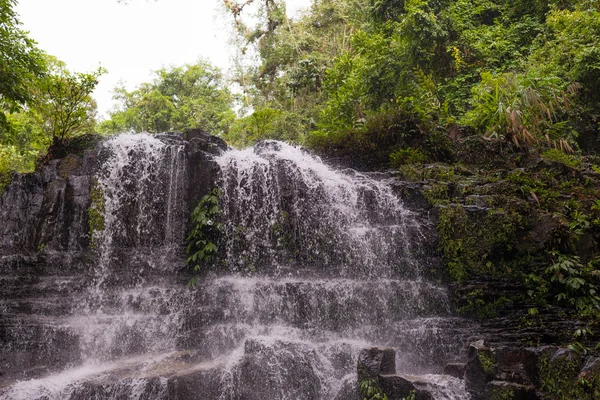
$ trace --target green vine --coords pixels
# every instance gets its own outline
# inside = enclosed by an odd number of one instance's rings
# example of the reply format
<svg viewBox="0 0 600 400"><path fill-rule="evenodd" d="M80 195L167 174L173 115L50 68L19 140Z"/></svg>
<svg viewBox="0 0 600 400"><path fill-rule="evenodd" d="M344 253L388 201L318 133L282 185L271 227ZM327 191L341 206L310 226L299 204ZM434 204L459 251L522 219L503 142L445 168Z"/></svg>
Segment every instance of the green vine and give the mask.
<svg viewBox="0 0 600 400"><path fill-rule="evenodd" d="M222 192L216 188L202 198L192 213L191 219L195 224L187 239L188 244L187 249L188 258L186 262L196 274L201 270L202 265L214 261L218 249L215 243L217 235L221 228L221 223L218 221L220 212L219 205L219 198ZM191 287L196 284L198 277L194 276L189 283Z"/></svg>

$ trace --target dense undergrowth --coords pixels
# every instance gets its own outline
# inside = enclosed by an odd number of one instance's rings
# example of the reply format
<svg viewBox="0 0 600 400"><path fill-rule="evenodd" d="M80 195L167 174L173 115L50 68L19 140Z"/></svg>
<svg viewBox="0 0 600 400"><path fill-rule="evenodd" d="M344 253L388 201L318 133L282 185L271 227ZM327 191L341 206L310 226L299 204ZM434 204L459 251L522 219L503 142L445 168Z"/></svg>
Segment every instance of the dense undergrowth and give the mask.
<svg viewBox="0 0 600 400"><path fill-rule="evenodd" d="M541 152L533 148L527 150L510 148L500 140L487 140L477 136L468 136L450 144L452 163L408 163L396 167L401 178L421 183L423 193L438 217L439 249L449 281L454 283L454 298L457 309L463 315L486 319L521 313L522 326L541 325L547 313L578 321L570 332L560 332L563 342L584 342L593 347L598 341L600 309L600 171L598 156L569 155L554 149ZM426 150L416 147L413 154L426 154Z"/></svg>

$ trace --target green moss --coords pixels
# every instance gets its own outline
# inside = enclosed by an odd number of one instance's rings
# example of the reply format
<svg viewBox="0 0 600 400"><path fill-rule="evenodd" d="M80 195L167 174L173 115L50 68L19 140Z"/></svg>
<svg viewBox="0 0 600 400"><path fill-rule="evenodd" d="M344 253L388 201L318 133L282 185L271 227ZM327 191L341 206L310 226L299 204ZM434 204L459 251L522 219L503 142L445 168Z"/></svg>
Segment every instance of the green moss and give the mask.
<svg viewBox="0 0 600 400"><path fill-rule="evenodd" d="M427 159L426 155L419 149L411 148L410 147L397 150L391 153L389 157L390 159L389 163L391 168L397 168L403 165L409 164L422 163L426 161Z"/></svg>
<svg viewBox="0 0 600 400"><path fill-rule="evenodd" d="M507 387L502 387L494 386L490 394L490 400L512 400L515 398L515 394L513 390L511 388Z"/></svg>
<svg viewBox="0 0 600 400"><path fill-rule="evenodd" d="M95 233L103 231L105 227L105 221L104 217L105 209L105 201L103 189L101 187L95 179L93 179L90 185L90 205L88 208L88 223L89 229L90 247L94 248L97 244L95 241Z"/></svg>
<svg viewBox="0 0 600 400"><path fill-rule="evenodd" d="M431 205L448 204L450 199L448 185L444 183L436 183L424 189L423 194L429 203Z"/></svg>
<svg viewBox="0 0 600 400"><path fill-rule="evenodd" d="M494 354L489 351L479 351L477 355L481 366L486 375L491 377L495 376L496 368L496 360Z"/></svg>
<svg viewBox="0 0 600 400"><path fill-rule="evenodd" d="M561 163L567 166L572 168L576 168L580 167L582 163L581 158L576 156L567 154L557 149L549 149L542 154L542 157L547 160Z"/></svg>
<svg viewBox="0 0 600 400"><path fill-rule="evenodd" d="M483 289L477 289L471 291L464 295L458 300L460 304L465 304L458 308L459 315L470 316L482 319L492 318L498 316L503 310L508 309L511 307L514 302L503 295L496 299L488 299L485 295Z"/></svg>
<svg viewBox="0 0 600 400"><path fill-rule="evenodd" d="M483 273L495 276L506 276L507 269L503 259L512 251L517 237L517 232L523 229L527 222L521 214L515 211L506 211L502 209L475 209L469 216L462 205L450 205L440 208L439 215L438 229L442 254L450 275L455 281L461 281L470 276Z"/></svg>
<svg viewBox="0 0 600 400"><path fill-rule="evenodd" d="M541 390L550 395L554 399L561 400L580 399L593 399L585 393L582 386L577 384L578 377L581 366L581 361L578 356L573 356L568 353L554 358L551 353L545 353L540 359L540 374Z"/></svg>
<svg viewBox="0 0 600 400"><path fill-rule="evenodd" d="M57 167L57 171L58 175L64 179L68 179L68 176L74 173L81 165L81 160L77 155L70 154L62 159Z"/></svg>

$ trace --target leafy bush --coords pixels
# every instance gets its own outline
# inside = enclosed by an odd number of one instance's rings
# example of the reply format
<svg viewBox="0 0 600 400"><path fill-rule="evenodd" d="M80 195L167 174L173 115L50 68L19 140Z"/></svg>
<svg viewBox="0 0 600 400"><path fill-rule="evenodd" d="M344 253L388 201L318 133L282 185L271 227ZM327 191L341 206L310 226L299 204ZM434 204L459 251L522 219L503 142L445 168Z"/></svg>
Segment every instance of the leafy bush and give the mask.
<svg viewBox="0 0 600 400"><path fill-rule="evenodd" d="M390 154L390 167L397 168L403 165L407 164L420 163L424 162L428 159L421 150L412 148L407 148L401 149L395 151Z"/></svg>
<svg viewBox="0 0 600 400"><path fill-rule="evenodd" d="M264 107L256 110L248 116L236 120L232 124L228 133L224 136L230 144L238 146L243 146L251 144L259 140L269 139L280 140L300 144L304 143L305 127L301 117L297 114L268 107Z"/></svg>
<svg viewBox="0 0 600 400"><path fill-rule="evenodd" d="M188 258L186 262L192 269L194 273L200 272L203 264L209 263L215 260L218 249L215 243L218 233L221 228L221 224L218 219L220 213L219 204L220 191L218 188L213 190L203 197L192 212L191 219L195 224L187 239L188 244L187 249ZM191 286L197 284L197 275L189 281Z"/></svg>
<svg viewBox="0 0 600 400"><path fill-rule="evenodd" d="M525 147L542 142L566 152L573 152L571 145L576 135L567 118L567 113L571 104L571 100L577 89L578 85L570 85L562 91L554 80L531 80L522 75L508 73L495 76L488 72L484 72L480 83L473 88L473 109L466 114L464 121L468 124L482 131L487 137L504 139L518 147Z"/></svg>
<svg viewBox="0 0 600 400"><path fill-rule="evenodd" d="M545 270L545 275L552 284L556 293L555 297L558 302L569 306L576 310L577 314L583 317L597 317L600 312L600 295L598 292L598 285L600 282L600 271L595 267L593 261L584 266L578 256L562 254L558 252L552 252L553 264Z"/></svg>
<svg viewBox="0 0 600 400"><path fill-rule="evenodd" d="M2 193L5 187L10 183L11 177L13 172L29 172L34 169L34 165L38 152L34 151L19 152L15 146L2 146L0 143L0 193Z"/></svg>

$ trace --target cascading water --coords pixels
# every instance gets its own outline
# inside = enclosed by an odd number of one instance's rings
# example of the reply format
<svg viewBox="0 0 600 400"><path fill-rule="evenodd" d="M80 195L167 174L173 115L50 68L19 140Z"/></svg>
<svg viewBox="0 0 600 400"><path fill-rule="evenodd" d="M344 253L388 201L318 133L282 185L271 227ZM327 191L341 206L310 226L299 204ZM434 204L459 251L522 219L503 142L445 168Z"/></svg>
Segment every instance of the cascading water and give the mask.
<svg viewBox="0 0 600 400"><path fill-rule="evenodd" d="M166 307L162 302L180 303L171 297L173 293L172 282L156 279L155 274L172 273L177 271L180 258L176 256L184 239L184 185L185 165L183 153L184 146L181 141L167 136L160 139L146 134L133 135L122 135L107 141L99 154L100 159L107 158L96 178L96 188L101 197L95 201L102 203L103 215L103 229L94 232L92 239L99 253L99 261L81 311L75 313L75 324L82 328L81 336L85 358L95 360L111 359L115 356L138 352L142 349L150 349L154 352L174 349L172 333L175 329L177 317L181 310L175 307L169 309L167 316L155 307ZM122 262L131 259L132 250L134 259L142 265L133 265Z"/></svg>
<svg viewBox="0 0 600 400"><path fill-rule="evenodd" d="M387 183L350 170L337 172L303 150L278 142L264 142L245 150L231 150L217 157L222 227L217 265L202 275L198 287L187 289L183 262L188 186L186 142L173 133L155 136L127 134L106 141L97 153L98 171L91 181L92 191L102 194L89 207L103 214L103 226L92 234L97 260L81 290L69 294L74 307L53 321L74 335L80 356L78 367L73 363L57 374L0 387L0 399L143 399L192 398L232 400L268 399L311 400L335 398L345 382L355 379L356 361L360 349L378 344L396 348L399 372L413 374L439 372L444 363L456 356L465 344L455 339L460 322L450 316L446 290L427 279L426 251L420 245L423 234L417 215L404 208ZM437 399L468 399L459 380L433 375L426 377Z"/></svg>

